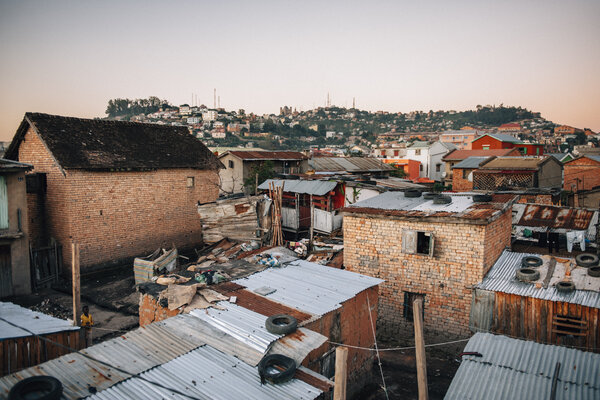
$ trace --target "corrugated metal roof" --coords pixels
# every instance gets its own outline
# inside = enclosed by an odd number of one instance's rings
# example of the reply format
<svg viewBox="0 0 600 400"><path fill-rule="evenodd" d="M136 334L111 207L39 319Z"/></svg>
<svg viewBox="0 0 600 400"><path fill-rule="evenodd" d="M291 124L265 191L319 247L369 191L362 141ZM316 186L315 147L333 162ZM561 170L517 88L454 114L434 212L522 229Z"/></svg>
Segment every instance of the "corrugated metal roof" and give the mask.
<svg viewBox="0 0 600 400"><path fill-rule="evenodd" d="M432 145L429 142L425 141L415 141L407 148L428 148Z"/></svg>
<svg viewBox="0 0 600 400"><path fill-rule="evenodd" d="M366 289L384 282L383 280L343 270L333 268L301 260L297 260L279 268L271 268L234 282L247 287L250 291L266 285L277 290L265 297L279 302L293 308L319 316L327 313L340 307L342 303L352 298L357 294Z"/></svg>
<svg viewBox="0 0 600 400"><path fill-rule="evenodd" d="M522 258L526 256L539 256L531 253L518 253L505 250L484 278L482 282L475 287L486 290L542 299L552 301L557 301L583 305L589 307L600 308L600 293L588 290L576 290L570 293L563 293L558 291L552 286L545 288L536 288L536 286L530 283L525 283L516 279L516 270L520 268Z"/></svg>
<svg viewBox="0 0 600 400"><path fill-rule="evenodd" d="M79 330L79 326L73 326L71 322L53 317L39 312L33 311L15 304L8 302L0 302L0 316L10 322L23 327L36 334L41 335L65 331ZM29 332L15 327L5 322L0 320L0 340L14 338L32 336Z"/></svg>
<svg viewBox="0 0 600 400"><path fill-rule="evenodd" d="M449 153L443 157L443 161L449 161L462 160L466 159L470 157L480 157L503 156L508 154L511 152L519 150L511 149L499 149L481 150L475 149L477 150L455 150Z"/></svg>
<svg viewBox="0 0 600 400"><path fill-rule="evenodd" d="M302 153L298 152L290 151L242 151L234 150L227 152L230 154L247 161L254 160L303 160L309 158ZM225 156L228 153L225 153L219 157Z"/></svg>
<svg viewBox="0 0 600 400"><path fill-rule="evenodd" d="M529 204L525 205L518 205L524 208L521 218L516 225L537 227L546 227L554 229L581 230L587 230L594 215L597 211L582 209L534 204Z"/></svg>
<svg viewBox="0 0 600 400"><path fill-rule="evenodd" d="M413 183L409 180L393 177L389 177L382 179L372 179L376 182L377 186L396 189L426 189L426 186L419 184Z"/></svg>
<svg viewBox="0 0 600 400"><path fill-rule="evenodd" d="M524 142L518 139L513 136L506 134L495 133L493 134L487 134L483 136L489 136L494 138L502 142L519 143L519 144Z"/></svg>
<svg viewBox="0 0 600 400"><path fill-rule="evenodd" d="M218 305L225 308L224 310L212 308L191 310L190 314L206 322L216 328L241 341L250 347L264 354L272 343L283 335L274 335L267 331L265 327L266 318L262 315L247 309L228 302L219 302Z"/></svg>
<svg viewBox="0 0 600 400"><path fill-rule="evenodd" d="M339 172L343 171L352 172L371 172L388 171L395 170L393 166L383 163L380 159L369 157L313 157L309 162L310 167L317 172Z"/></svg>
<svg viewBox="0 0 600 400"><path fill-rule="evenodd" d="M144 378L178 390L189 396L201 399L227 400L232 399L314 399L322 393L319 389L297 379L293 379L287 382L279 384L261 384L258 369L208 346L203 346L171 361L139 375ZM101 400L134 399L145 400L150 399L185 398L166 389L165 390L135 377L89 397L90 400Z"/></svg>
<svg viewBox="0 0 600 400"><path fill-rule="evenodd" d="M584 157L586 157L595 161L600 162L600 155L584 155Z"/></svg>
<svg viewBox="0 0 600 400"><path fill-rule="evenodd" d="M296 331L281 338L274 343L267 353L268 354L281 354L290 357L296 361L297 366L300 366L301 364L311 351L320 347L328 341L327 337L318 333L302 327L299 327Z"/></svg>
<svg viewBox="0 0 600 400"><path fill-rule="evenodd" d="M542 162L544 162L548 157L540 156L542 157L534 156L506 156L502 157L498 157L492 160L480 167L480 168L484 170L491 169L496 169L517 170L521 169L530 170L537 170Z"/></svg>
<svg viewBox="0 0 600 400"><path fill-rule="evenodd" d="M469 157L458 163L452 167L453 169L457 168L468 169L474 169L478 168L481 163L489 158L490 157L477 157L473 156L475 157Z"/></svg>
<svg viewBox="0 0 600 400"><path fill-rule="evenodd" d="M557 362L561 363L555 400L590 400L600 398L600 354L591 353L559 346L547 345L485 333L476 333L465 346L464 352L479 352L483 357L465 356L444 398L448 400L479 399L493 400L508 399L550 399L552 380Z"/></svg>
<svg viewBox="0 0 600 400"><path fill-rule="evenodd" d="M269 183L272 182L279 188L283 183L283 188L285 192L317 195L322 196L335 189L338 183L334 181L312 180L290 180L268 179L257 187L262 190L269 190Z"/></svg>

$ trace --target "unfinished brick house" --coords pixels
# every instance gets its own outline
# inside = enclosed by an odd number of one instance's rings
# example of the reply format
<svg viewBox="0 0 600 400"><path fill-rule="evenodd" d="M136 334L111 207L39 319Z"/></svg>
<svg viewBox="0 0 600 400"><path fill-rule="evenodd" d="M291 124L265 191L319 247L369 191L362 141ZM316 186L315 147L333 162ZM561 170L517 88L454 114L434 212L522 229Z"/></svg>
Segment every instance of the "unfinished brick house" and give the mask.
<svg viewBox="0 0 600 400"><path fill-rule="evenodd" d="M388 192L344 208L344 265L348 270L386 280L380 286L378 332L396 336L401 332L412 336L412 303L415 298L422 297L424 302L424 327L429 337L436 336L460 337L469 335L468 321L471 304L472 286L480 282L505 248L511 244L511 209L513 201L476 203L471 196L452 196L449 204L437 204L422 197L407 197L401 192Z"/></svg>
<svg viewBox="0 0 600 400"><path fill-rule="evenodd" d="M531 157L527 156L519 157L506 156L502 157L493 157L479 164L479 168L473 172L473 190L518 190L534 188L560 188L562 184L562 164L555 158L551 156L535 156Z"/></svg>
<svg viewBox="0 0 600 400"><path fill-rule="evenodd" d="M190 248L202 242L201 224L196 205L216 200L218 193L218 172L222 165L212 153L183 127L66 117L27 112L6 153L6 158L31 164L34 168L30 177L32 190L28 193L29 225L33 246L45 245L52 240L63 246L63 273L69 272L71 259L70 244L74 242L80 245L80 260L82 273L129 261L135 256L153 251L160 246Z"/></svg>

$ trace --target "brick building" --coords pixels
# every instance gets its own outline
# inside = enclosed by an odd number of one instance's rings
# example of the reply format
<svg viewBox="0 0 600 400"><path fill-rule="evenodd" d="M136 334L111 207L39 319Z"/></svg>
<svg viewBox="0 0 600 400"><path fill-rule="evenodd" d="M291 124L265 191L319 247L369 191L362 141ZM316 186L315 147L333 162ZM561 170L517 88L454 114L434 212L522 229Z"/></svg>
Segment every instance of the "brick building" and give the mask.
<svg viewBox="0 0 600 400"><path fill-rule="evenodd" d="M218 170L223 166L212 153L184 127L74 118L27 112L7 152L7 158L31 164L38 190L28 194L29 224L33 246L45 245L52 239L63 246L64 273L68 272L71 259L70 242L79 243L82 273L128 261L135 256L152 251L159 247L176 245L180 248L190 248L201 243L201 224L196 205L216 200L218 193Z"/></svg>
<svg viewBox="0 0 600 400"><path fill-rule="evenodd" d="M473 172L478 169L480 164L487 160L490 157L470 157L454 165L452 172L452 190L458 192L473 191Z"/></svg>
<svg viewBox="0 0 600 400"><path fill-rule="evenodd" d="M585 190L590 190L600 186L600 155L585 155L564 163L564 180L563 189L567 191L574 192Z"/></svg>
<svg viewBox="0 0 600 400"><path fill-rule="evenodd" d="M518 149L503 149L481 150L464 150L456 149L445 155L442 159L445 165L445 172L444 181L445 185L449 185L453 184L453 167L458 163L470 157L480 157L503 156L507 156L512 155L517 156L521 155Z"/></svg>
<svg viewBox="0 0 600 400"><path fill-rule="evenodd" d="M511 211L512 201L504 202L474 203L471 196L452 196L449 204L436 204L422 197L414 198L406 197L402 192L388 192L344 209L344 265L348 270L384 279L380 287L379 310L379 328L382 333L396 335L401 332L412 336L412 302L417 296L424 299L424 326L428 336L465 336L469 334L468 323L471 304L472 286L480 282L504 249L511 244Z"/></svg>
<svg viewBox="0 0 600 400"><path fill-rule="evenodd" d="M473 172L473 190L517 190L537 188L560 188L562 184L562 165L556 158L549 156L541 157L537 156L531 157L520 157L507 156L503 157L494 157L480 163L478 169Z"/></svg>

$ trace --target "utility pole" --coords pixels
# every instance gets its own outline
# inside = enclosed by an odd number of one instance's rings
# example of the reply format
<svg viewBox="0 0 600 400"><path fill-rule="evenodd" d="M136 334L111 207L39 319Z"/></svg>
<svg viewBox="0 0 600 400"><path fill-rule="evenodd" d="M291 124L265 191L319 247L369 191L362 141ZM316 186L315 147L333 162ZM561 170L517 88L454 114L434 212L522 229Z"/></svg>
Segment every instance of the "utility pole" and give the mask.
<svg viewBox="0 0 600 400"><path fill-rule="evenodd" d="M314 234L314 209L313 196L311 193L310 198L310 246L312 249Z"/></svg>
<svg viewBox="0 0 600 400"><path fill-rule="evenodd" d="M425 346L423 337L422 302L423 302L422 298L416 298L413 303L413 314L415 337L416 355L418 390L418 400L427 400L428 398L427 378Z"/></svg>
<svg viewBox="0 0 600 400"><path fill-rule="evenodd" d="M346 400L346 393L347 371L347 364L348 348L341 346L336 348L335 372L334 385L334 400Z"/></svg>
<svg viewBox="0 0 600 400"><path fill-rule="evenodd" d="M72 245L72 286L73 308L73 325L75 326L79 325L79 316L81 313L80 283L80 260L79 245L73 242Z"/></svg>

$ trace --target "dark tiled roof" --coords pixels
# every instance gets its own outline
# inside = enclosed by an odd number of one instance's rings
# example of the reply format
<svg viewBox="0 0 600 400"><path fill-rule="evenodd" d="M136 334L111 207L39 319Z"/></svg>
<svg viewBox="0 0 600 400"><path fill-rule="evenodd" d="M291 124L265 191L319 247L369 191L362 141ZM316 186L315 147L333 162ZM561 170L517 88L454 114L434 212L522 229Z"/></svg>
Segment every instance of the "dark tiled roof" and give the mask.
<svg viewBox="0 0 600 400"><path fill-rule="evenodd" d="M223 167L214 154L196 138L191 135L185 127L103 120L74 118L37 113L27 113L6 153L6 158L16 160L18 156L18 149L30 125L36 130L62 168L67 169L156 169L175 168L218 169Z"/></svg>
<svg viewBox="0 0 600 400"><path fill-rule="evenodd" d="M239 151L235 150L227 152L243 160L304 160L309 158L302 153L298 152L290 151ZM228 153L224 153L221 157L226 155Z"/></svg>

